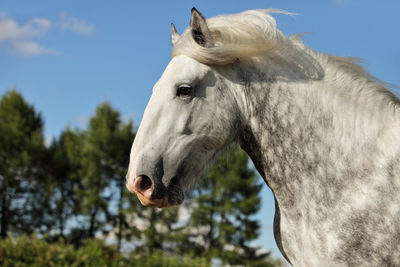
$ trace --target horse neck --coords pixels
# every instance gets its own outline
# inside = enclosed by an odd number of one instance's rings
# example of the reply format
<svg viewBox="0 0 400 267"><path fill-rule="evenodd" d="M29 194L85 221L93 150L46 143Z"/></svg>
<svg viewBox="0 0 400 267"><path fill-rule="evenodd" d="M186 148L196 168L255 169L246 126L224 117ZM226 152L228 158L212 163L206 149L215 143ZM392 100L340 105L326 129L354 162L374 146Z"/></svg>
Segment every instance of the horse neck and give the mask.
<svg viewBox="0 0 400 267"><path fill-rule="evenodd" d="M379 136L383 140L392 138L400 130L398 116L395 111L392 96L384 91L381 86L357 71L351 72L336 62L334 58L320 57L319 63L323 71L317 79L308 79L304 76L292 73L283 78L268 71L256 71L251 78L265 77L240 86L245 101L240 105L244 120L241 135L239 139L241 146L249 155L260 173L274 192L285 192L285 194L296 194L295 189L301 191L311 177L322 177L314 181L316 188L326 182L342 182L346 177L341 171L349 170L356 167L367 169L373 158L366 156L372 153L398 153L398 151L384 151L375 141ZM286 199L293 202L295 197Z"/></svg>

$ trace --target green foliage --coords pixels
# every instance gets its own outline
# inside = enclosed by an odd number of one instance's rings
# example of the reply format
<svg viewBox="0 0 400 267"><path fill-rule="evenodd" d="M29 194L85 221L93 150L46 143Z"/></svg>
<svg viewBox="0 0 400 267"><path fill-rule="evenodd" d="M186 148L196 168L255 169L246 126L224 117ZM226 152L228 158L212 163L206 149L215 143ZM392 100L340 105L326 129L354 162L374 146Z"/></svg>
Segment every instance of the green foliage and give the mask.
<svg viewBox="0 0 400 267"><path fill-rule="evenodd" d="M67 221L80 212L80 202L76 193L81 186L79 172L81 166L80 162L81 156L81 149L84 143L84 134L77 130L71 130L67 128L61 135L58 140L54 140L48 150L49 152L48 177L52 181L50 189L52 207L51 208L53 219L53 228L57 228L59 237L64 237L65 235L66 225Z"/></svg>
<svg viewBox="0 0 400 267"><path fill-rule="evenodd" d="M43 160L45 153L44 140L42 132L43 128L43 122L40 114L35 112L34 108L25 101L20 93L14 90L4 93L0 101L0 205L1 209L0 218L1 237L7 236L9 231L24 232L32 232L40 226L45 224L43 214L44 208L46 208L46 195L45 186L46 182L41 174L43 174Z"/></svg>
<svg viewBox="0 0 400 267"><path fill-rule="evenodd" d="M111 267L115 266L124 267L153 267L157 266L176 267L193 267L191 266L205 267L210 266L208 259L196 257L192 255L186 255L168 254L159 250L152 253L148 253L134 252L125 256L121 254L114 248L106 245L102 242L98 240L88 239L82 247L76 248L71 245L66 244L61 240L54 243L49 243L34 236L20 236L16 238L7 238L0 241L0 265L7 267L41 267L46 266L53 267Z"/></svg>
<svg viewBox="0 0 400 267"><path fill-rule="evenodd" d="M109 103L105 102L97 107L95 114L90 120L88 129L84 136L84 142L79 153L80 163L78 174L80 178L81 187L76 192L80 201L81 213L88 217L87 233L89 237L94 237L96 232L101 231L105 233L113 226L118 228L118 234L119 244L127 224L124 212L124 202L127 202L124 192L125 188L125 176L129 158L130 147L134 137L132 129L132 122L124 123L121 121L119 112L112 108ZM118 203L116 212L109 209L111 201L117 201Z"/></svg>
<svg viewBox="0 0 400 267"><path fill-rule="evenodd" d="M3 266L38 266L93 266L127 266L125 265L118 265L119 260L124 261L118 253L113 249L104 245L101 241L95 240L87 240L84 245L78 249L76 249L71 245L67 245L61 240L58 241L52 244L40 239L35 236L22 236L15 238L10 238L0 241L0 247Z"/></svg>
<svg viewBox="0 0 400 267"><path fill-rule="evenodd" d="M161 266L176 267L194 267L192 266L201 267L205 267L210 266L209 260L205 258L201 258L191 255L179 255L175 254L169 255L161 250L157 250L152 253L132 253L129 260L132 264L133 262L140 263L136 266L149 267Z"/></svg>

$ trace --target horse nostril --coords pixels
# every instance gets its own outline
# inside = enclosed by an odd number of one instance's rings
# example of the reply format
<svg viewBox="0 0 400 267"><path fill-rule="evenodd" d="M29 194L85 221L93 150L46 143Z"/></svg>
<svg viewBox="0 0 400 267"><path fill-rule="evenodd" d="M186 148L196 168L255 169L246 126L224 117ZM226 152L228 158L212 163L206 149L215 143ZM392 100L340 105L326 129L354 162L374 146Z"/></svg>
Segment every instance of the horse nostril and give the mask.
<svg viewBox="0 0 400 267"><path fill-rule="evenodd" d="M143 175L142 177L141 175L141 180L139 184L140 190L141 191L143 192L151 188L152 187L152 183L151 179L147 176Z"/></svg>
<svg viewBox="0 0 400 267"><path fill-rule="evenodd" d="M152 192L152 186L153 182L152 181L148 176L142 175L136 178L133 185L133 192L138 195L141 195L146 198L150 199Z"/></svg>

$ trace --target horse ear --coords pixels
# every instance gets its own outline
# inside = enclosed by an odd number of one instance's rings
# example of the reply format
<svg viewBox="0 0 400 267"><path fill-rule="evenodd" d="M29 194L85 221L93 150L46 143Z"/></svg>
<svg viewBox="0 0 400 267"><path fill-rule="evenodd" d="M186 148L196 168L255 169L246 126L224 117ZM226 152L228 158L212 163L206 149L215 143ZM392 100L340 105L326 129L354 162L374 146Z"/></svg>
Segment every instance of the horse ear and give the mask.
<svg viewBox="0 0 400 267"><path fill-rule="evenodd" d="M171 25L171 40L173 47L177 41L178 40L180 36L177 31L175 26L172 22Z"/></svg>
<svg viewBox="0 0 400 267"><path fill-rule="evenodd" d="M205 19L200 12L199 12L193 7L191 11L191 19L190 24L192 36L195 42L200 45L204 47L209 47L213 46L213 42L212 40L211 33L208 27Z"/></svg>

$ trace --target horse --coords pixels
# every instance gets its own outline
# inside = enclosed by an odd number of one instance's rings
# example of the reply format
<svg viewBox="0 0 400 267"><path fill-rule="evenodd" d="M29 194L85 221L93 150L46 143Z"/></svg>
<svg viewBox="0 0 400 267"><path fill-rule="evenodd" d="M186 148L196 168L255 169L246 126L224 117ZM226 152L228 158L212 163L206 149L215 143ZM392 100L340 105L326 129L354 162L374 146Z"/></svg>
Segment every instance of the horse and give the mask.
<svg viewBox="0 0 400 267"><path fill-rule="evenodd" d="M294 266L400 266L400 101L385 84L372 76L351 58L345 58L319 53L305 46L297 35L288 37L278 30L272 14L278 10L250 10L238 14L218 16L207 20L193 7L189 26L181 35L171 23L172 58L153 90L131 150L126 186L145 206L166 207L182 204L184 193L191 188L217 154L232 143L238 144L248 154L257 170L273 193L275 202L274 237L283 256Z"/></svg>

